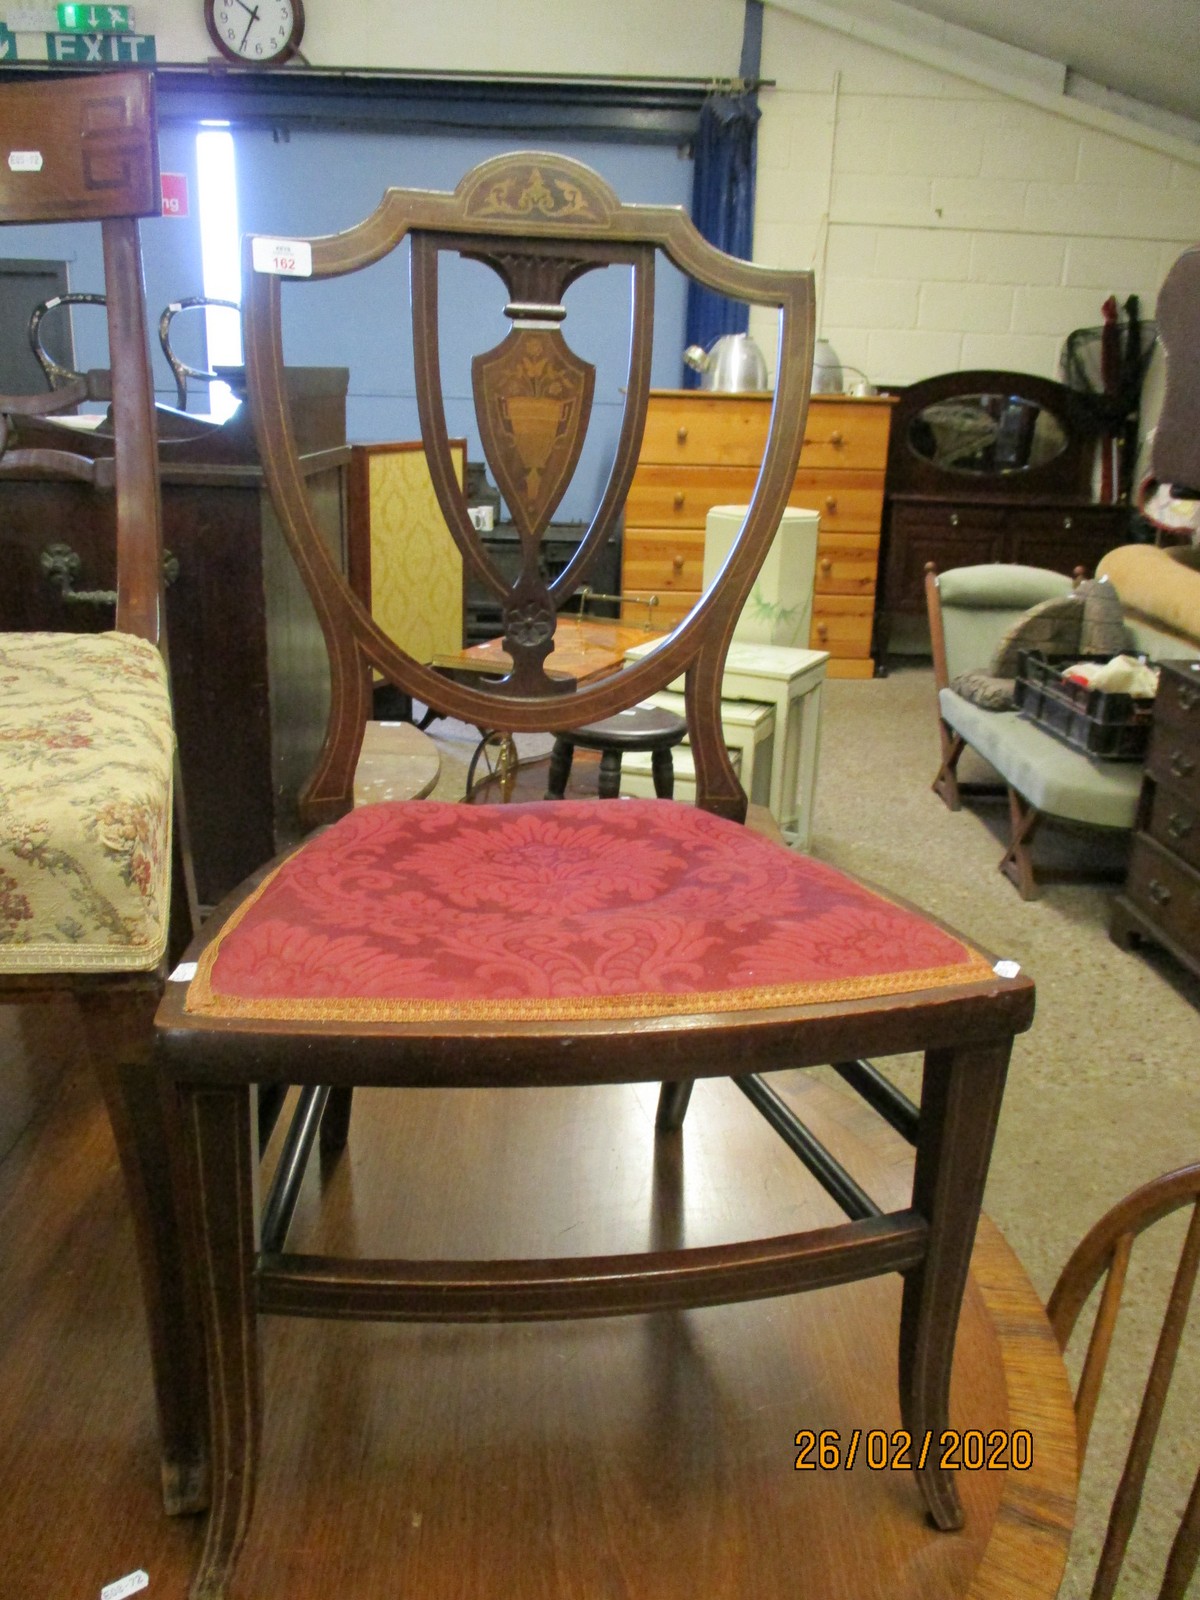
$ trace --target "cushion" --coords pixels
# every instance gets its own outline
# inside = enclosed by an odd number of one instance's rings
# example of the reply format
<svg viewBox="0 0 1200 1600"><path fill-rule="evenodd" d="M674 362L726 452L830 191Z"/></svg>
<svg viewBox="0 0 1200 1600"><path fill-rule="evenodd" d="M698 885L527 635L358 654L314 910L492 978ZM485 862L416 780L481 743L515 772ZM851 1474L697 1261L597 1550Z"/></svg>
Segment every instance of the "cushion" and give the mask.
<svg viewBox="0 0 1200 1600"><path fill-rule="evenodd" d="M1006 711L1015 709L1015 678L1000 678L983 671L969 671L961 674L951 681L950 688L973 704L986 710Z"/></svg>
<svg viewBox="0 0 1200 1600"><path fill-rule="evenodd" d="M1141 788L1141 764L1092 760L1014 712L998 713L984 711L946 688L939 692L939 713L948 725L1000 773L1003 778L1036 809L1055 816L1092 825L1128 829L1133 827Z"/></svg>
<svg viewBox="0 0 1200 1600"><path fill-rule="evenodd" d="M0 973L153 969L164 956L168 926L173 736L164 662L155 647L132 635L109 633L92 636L61 634L0 634L0 747L4 755L0 788Z"/></svg>
<svg viewBox="0 0 1200 1600"><path fill-rule="evenodd" d="M1079 640L1084 608L1083 600L1075 591L1039 602L1005 632L997 648L989 670L994 677L1015 679L1018 672L1021 651L1038 651L1048 657L1065 657L1079 655Z"/></svg>
<svg viewBox="0 0 1200 1600"><path fill-rule="evenodd" d="M1073 585L1070 577L1047 569L1007 563L983 563L950 569L938 575L938 587L942 605L981 609L1026 609L1043 601L1071 591Z"/></svg>
<svg viewBox="0 0 1200 1600"><path fill-rule="evenodd" d="M354 811L289 857L239 909L209 946L187 988L186 1010L226 1018L438 1022L645 1017L791 1006L905 993L983 979L991 962L945 930L826 866L723 819L678 802L632 799L481 806L420 802L381 804Z"/></svg>
<svg viewBox="0 0 1200 1600"><path fill-rule="evenodd" d="M1098 564L1097 573L1109 578L1119 595L1122 605L1142 618L1159 624L1164 635L1176 634L1200 642L1200 573L1178 558L1178 553L1150 545L1126 545L1107 552ZM1187 655L1187 651L1179 651L1176 641L1175 655Z"/></svg>

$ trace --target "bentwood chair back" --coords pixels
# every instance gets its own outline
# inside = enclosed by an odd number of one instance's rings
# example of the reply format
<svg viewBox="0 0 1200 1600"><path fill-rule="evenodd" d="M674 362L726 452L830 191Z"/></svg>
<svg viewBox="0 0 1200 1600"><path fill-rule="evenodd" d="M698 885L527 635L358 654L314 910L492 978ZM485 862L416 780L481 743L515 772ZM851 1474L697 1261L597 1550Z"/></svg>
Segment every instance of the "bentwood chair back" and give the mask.
<svg viewBox="0 0 1200 1600"><path fill-rule="evenodd" d="M75 223L100 227L110 367L72 377L48 394L0 397L0 475L33 473L47 484L45 544L71 540L72 506L97 495L112 504L114 593L63 613L63 632L0 634L0 749L0 996L11 1003L76 1001L83 1016L90 1053L103 1088L134 1217L159 1411L164 1500L170 1511L194 1510L205 1503L201 1354L195 1314L184 1291L173 1194L169 1110L148 1061L153 1013L162 989L170 937L183 944L190 933L182 873L172 873L173 731L163 645L162 555L155 419L137 219L161 208L152 76L134 71L0 86L0 224ZM54 422L55 415L90 401L112 401L98 427Z"/></svg>
<svg viewBox="0 0 1200 1600"><path fill-rule="evenodd" d="M1012 1039L1032 1018L1032 983L921 915L742 825L748 808L721 737L721 687L726 648L787 501L802 442L812 362L812 276L737 262L707 245L679 208L624 205L597 173L557 154L521 153L482 163L448 193L393 189L360 225L328 238L247 240L243 296L249 393L272 500L326 634L333 678L329 736L302 799L308 822L328 825L220 907L168 986L159 1015L160 1062L181 1097L210 1370L214 1503L194 1595L224 1594L252 1509L259 1436L258 1314L268 1312L369 1319L488 1321L601 1316L751 1299L897 1271L905 1278L897 1337L901 1414L915 1436L945 1426L955 1329ZM600 1258L362 1261L289 1250L273 1198L261 1215L255 1193L252 1106L255 1081L331 1086L329 1150L346 1138L351 1090L661 1083L657 1138L678 1141L694 1079L729 1075L828 1190L848 1220L807 1234ZM472 576L497 598L510 670L498 681L454 682L399 650L359 601L322 542L305 490L284 381L283 304L301 316L313 283L372 267L404 244L410 250L414 378L424 445L442 514ZM694 610L646 656L576 683L555 670L557 610L588 574L624 507L641 442L649 393L655 261L661 257L714 290L774 309L780 321L775 389L756 488L737 544ZM683 675L698 805L663 799L458 805L419 801L351 809L353 775L376 672L433 709L493 731L572 730L634 705ZM508 580L473 530L452 458L439 353L439 257L458 254L493 270L507 292L499 342L472 360L473 408L487 463L520 535L521 569ZM568 287L591 273L618 274L629 293L629 316L610 341L629 353L611 469L573 561L550 583L540 573L541 542L579 459L593 410L595 371L569 344ZM916 1143L912 1204L886 1213L811 1135L761 1074L831 1062ZM861 1056L924 1051L925 1085L919 1116ZM921 1494L940 1527L962 1523L953 1475L929 1449L916 1466ZM447 1207L471 1173L447 1171Z"/></svg>
<svg viewBox="0 0 1200 1600"><path fill-rule="evenodd" d="M1079 1457L1082 1468L1110 1355L1134 1246L1140 1235L1183 1208L1191 1211L1127 1454L1111 1510L1091 1593L1092 1600L1108 1600L1115 1593L1139 1511L1195 1288L1200 1257L1200 1166L1199 1162L1161 1176L1132 1192L1108 1211L1080 1242L1062 1271L1048 1304L1048 1314L1060 1349L1066 1349L1078 1321L1094 1290L1102 1283L1075 1400ZM1166 1561L1157 1600L1184 1600L1200 1560L1200 1468ZM1191 1428L1185 1441L1192 1458L1197 1454Z"/></svg>

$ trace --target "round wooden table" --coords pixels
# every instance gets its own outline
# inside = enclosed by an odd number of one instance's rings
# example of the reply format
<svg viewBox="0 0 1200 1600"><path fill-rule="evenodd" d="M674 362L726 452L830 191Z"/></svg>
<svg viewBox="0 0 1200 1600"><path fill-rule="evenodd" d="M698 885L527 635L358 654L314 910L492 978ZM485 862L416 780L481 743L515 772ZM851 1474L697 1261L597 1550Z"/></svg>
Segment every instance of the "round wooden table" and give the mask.
<svg viewBox="0 0 1200 1600"><path fill-rule="evenodd" d="M1030 1436L1029 1469L962 1471L965 1530L941 1534L926 1523L912 1474L881 1462L880 1440L898 1431L895 1365L899 1280L884 1278L751 1305L568 1323L465 1327L265 1321L266 1407L258 1501L235 1592L255 1600L404 1595L451 1600L1052 1600L1063 1568L1074 1511L1075 1439L1065 1372L1030 1282L994 1227L983 1219L960 1327L950 1419L963 1434ZM531 1255L699 1242L836 1220L830 1202L730 1083L699 1082L682 1133L654 1140L655 1085L535 1091L358 1091L347 1154L323 1181L314 1163L305 1183L289 1247L323 1249L349 1234L358 1249L481 1256L520 1248ZM166 1520L157 1502L153 1424L129 1233L102 1112L98 1105L46 1118L44 1134L1 1167L2 1192L19 1189L0 1254L0 1430L22 1443L0 1467L0 1541L14 1593L88 1594L140 1567L162 1600L183 1600L201 1539L197 1519ZM907 1184L909 1149L823 1073L780 1074L775 1087L882 1204L898 1204ZM796 1471L796 1434L826 1434L826 1464ZM39 1283L37 1262L67 1253L77 1267Z"/></svg>
<svg viewBox="0 0 1200 1600"><path fill-rule="evenodd" d="M356 806L383 801L419 799L427 796L436 785L440 772L440 754L434 739L410 722L394 721L368 721L355 774L354 799Z"/></svg>

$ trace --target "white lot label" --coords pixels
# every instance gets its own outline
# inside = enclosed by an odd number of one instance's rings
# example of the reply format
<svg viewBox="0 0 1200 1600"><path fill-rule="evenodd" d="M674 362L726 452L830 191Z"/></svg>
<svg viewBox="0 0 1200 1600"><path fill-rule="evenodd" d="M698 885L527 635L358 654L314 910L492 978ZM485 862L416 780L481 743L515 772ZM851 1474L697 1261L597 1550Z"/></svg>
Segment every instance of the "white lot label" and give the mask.
<svg viewBox="0 0 1200 1600"><path fill-rule="evenodd" d="M40 151L11 151L8 157L8 164L11 171L18 172L38 172L42 170L43 164L43 158Z"/></svg>
<svg viewBox="0 0 1200 1600"><path fill-rule="evenodd" d="M170 975L169 982L186 982L190 983L197 973L197 962L179 963Z"/></svg>
<svg viewBox="0 0 1200 1600"><path fill-rule="evenodd" d="M1011 960L999 960L995 964L993 969L996 975L1006 979L1013 979L1020 974L1020 964Z"/></svg>
<svg viewBox="0 0 1200 1600"><path fill-rule="evenodd" d="M143 1570L138 1570L102 1588L100 1600L125 1600L125 1597L136 1593L147 1588L149 1583L148 1574Z"/></svg>
<svg viewBox="0 0 1200 1600"><path fill-rule="evenodd" d="M298 277L309 277L312 273L312 258L311 245L306 241L254 237L252 244L252 263L255 271L267 274Z"/></svg>

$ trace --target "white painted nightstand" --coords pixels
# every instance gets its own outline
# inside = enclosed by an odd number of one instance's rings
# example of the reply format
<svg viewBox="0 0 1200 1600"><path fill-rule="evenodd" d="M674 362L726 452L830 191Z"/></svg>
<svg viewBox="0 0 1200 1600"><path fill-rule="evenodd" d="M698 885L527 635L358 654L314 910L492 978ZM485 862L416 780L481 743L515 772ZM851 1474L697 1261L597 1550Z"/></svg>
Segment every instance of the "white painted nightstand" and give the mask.
<svg viewBox="0 0 1200 1600"><path fill-rule="evenodd" d="M722 687L723 701L747 701L774 707L775 732L769 807L791 845L806 851L811 835L819 746L821 696L829 655L826 651L734 642L729 649ZM627 659L639 659L655 648L653 641L633 646L626 654ZM682 679L669 685L672 692L682 692Z"/></svg>

